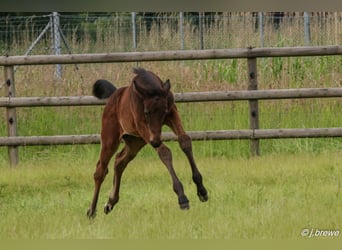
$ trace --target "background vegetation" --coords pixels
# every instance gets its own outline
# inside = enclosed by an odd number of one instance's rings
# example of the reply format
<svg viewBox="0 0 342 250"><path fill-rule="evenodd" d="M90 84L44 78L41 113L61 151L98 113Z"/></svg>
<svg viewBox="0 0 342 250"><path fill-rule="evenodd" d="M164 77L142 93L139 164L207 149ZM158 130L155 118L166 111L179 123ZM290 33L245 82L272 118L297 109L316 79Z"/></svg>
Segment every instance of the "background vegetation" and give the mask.
<svg viewBox="0 0 342 250"><path fill-rule="evenodd" d="M59 81L54 77L55 66L30 66L17 68L15 75L17 96L47 96L90 95L93 82L97 79L102 78L112 81L119 87L129 84L132 78L132 68L138 65L152 70L163 79L170 79L173 92L247 89L247 61L242 59L215 60L113 64L62 65L62 77ZM338 56L323 57L273 58L258 59L258 73L259 89L314 87L341 87L342 58ZM131 23L130 13L100 14L66 15L60 17L71 50L76 53L126 51L132 50ZM341 100L337 98L328 99L260 101L260 128L268 128L340 127L342 122ZM52 107L48 108L17 108L19 135L93 134L99 133L102 107ZM236 102L178 104L186 130L243 129L248 128L248 106L246 101ZM203 31L206 46L210 48L234 48L258 45L260 36L255 27L255 17L246 13L227 13L215 17L211 23L205 23ZM136 50L160 50L179 49L180 30L175 25L176 14L150 19L137 17L138 36L139 40ZM261 154L273 153L320 152L326 150L341 151L341 138L328 139L301 139L267 140L261 141ZM264 18L264 38L273 46L294 46L303 45L304 38L298 34L302 31L302 16L284 18L277 30L270 19ZM331 13L326 16L312 16L310 24L313 43L330 45L334 39L336 44L340 44L341 35L340 13ZM249 157L248 141L220 141L218 142L196 142L198 154L205 156ZM30 19L22 17L18 20L26 20L26 29L19 34L16 30L16 25L10 23L5 27L13 33L10 53L22 54L34 39L33 35L37 33L37 16ZM21 160L44 157L49 152L59 153L68 152L70 147L37 147L20 148ZM198 49L198 27L193 20L185 19L184 25L185 48ZM51 45L50 37L48 32L31 52L35 54L44 54ZM4 165L7 161L7 148L0 148L0 160ZM97 145L72 147L73 148L98 151ZM0 123L0 136L6 136L5 123ZM150 20L151 25L148 30L146 23ZM83 32L82 39L79 39L79 31ZM46 21L48 14L40 17ZM66 50L66 46L62 43L62 50ZM5 117L5 108L2 111Z"/></svg>

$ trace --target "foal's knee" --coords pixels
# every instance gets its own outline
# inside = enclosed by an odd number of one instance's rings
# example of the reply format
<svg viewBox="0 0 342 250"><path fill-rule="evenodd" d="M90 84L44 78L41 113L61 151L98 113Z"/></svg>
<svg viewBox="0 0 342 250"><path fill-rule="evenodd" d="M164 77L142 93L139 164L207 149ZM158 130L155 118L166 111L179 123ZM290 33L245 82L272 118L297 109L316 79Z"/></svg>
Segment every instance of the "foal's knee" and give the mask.
<svg viewBox="0 0 342 250"><path fill-rule="evenodd" d="M186 134L179 136L178 139L181 149L185 152L191 152L192 150L192 142L190 136Z"/></svg>
<svg viewBox="0 0 342 250"><path fill-rule="evenodd" d="M157 149L158 154L161 160L165 163L171 163L172 159L172 155L171 151L168 147L163 144L161 144Z"/></svg>
<svg viewBox="0 0 342 250"><path fill-rule="evenodd" d="M107 176L108 171L109 170L102 172L99 173L97 170L94 174L93 177L96 182L98 181L102 181L101 182L105 179L106 174Z"/></svg>
<svg viewBox="0 0 342 250"><path fill-rule="evenodd" d="M96 170L93 176L94 180L97 181L103 181L105 177L108 173L108 167L106 166L102 166L104 165L100 163L100 160L97 164Z"/></svg>

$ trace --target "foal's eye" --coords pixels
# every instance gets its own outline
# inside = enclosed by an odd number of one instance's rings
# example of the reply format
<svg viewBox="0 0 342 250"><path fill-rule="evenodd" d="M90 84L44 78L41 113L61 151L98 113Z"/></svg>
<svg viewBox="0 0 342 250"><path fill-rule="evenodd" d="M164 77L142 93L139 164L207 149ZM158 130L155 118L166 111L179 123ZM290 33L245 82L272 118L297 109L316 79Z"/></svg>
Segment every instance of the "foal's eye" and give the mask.
<svg viewBox="0 0 342 250"><path fill-rule="evenodd" d="M151 117L151 112L146 110L144 110L144 114L146 122L148 122L149 124Z"/></svg>
<svg viewBox="0 0 342 250"><path fill-rule="evenodd" d="M144 115L147 116L148 116L152 113L148 110L146 108L144 111Z"/></svg>

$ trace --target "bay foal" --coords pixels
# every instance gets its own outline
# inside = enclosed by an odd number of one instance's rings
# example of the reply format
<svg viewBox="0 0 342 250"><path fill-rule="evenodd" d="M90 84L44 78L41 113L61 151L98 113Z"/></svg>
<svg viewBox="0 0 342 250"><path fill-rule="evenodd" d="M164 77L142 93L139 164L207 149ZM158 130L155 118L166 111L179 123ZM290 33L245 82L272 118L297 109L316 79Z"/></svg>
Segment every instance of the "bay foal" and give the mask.
<svg viewBox="0 0 342 250"><path fill-rule="evenodd" d="M96 212L96 207L101 186L108 171L108 164L113 155L117 150L122 139L124 142L124 147L116 156L114 167L114 171L113 186L107 203L104 208L104 212L108 214L119 200L119 193L121 176L127 165L146 144L150 144L157 152L161 161L165 164L172 178L173 189L178 197L178 202L181 209L189 209L189 202L184 192L183 186L176 174L173 167L171 151L161 140L161 131L164 124L170 127L178 138L179 144L189 161L192 172L192 178L197 187L197 192L199 199L203 202L208 200L207 190L202 183L202 177L197 167L193 156L191 139L184 130L175 104L173 95L170 89L170 80L164 82L155 74L142 68L136 68L132 71L136 74L129 86L124 87L117 89L109 82L105 80L100 80L96 81L93 87L93 93L95 97L102 99L108 98L102 117L101 144L101 149L99 161L97 163L94 178L95 185L93 197L91 204L87 212L88 217L94 217Z"/></svg>

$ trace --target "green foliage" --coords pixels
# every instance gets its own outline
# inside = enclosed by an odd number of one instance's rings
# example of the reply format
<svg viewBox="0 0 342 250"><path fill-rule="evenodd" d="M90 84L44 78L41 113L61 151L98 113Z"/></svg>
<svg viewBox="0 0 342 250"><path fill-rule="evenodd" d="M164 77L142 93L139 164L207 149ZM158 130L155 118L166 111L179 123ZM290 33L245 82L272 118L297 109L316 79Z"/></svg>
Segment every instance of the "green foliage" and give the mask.
<svg viewBox="0 0 342 250"><path fill-rule="evenodd" d="M233 59L229 61L225 60L226 61L218 60L212 61L205 64L206 68L206 72L207 78L211 80L214 79L215 81L222 82L227 82L231 84L235 84L237 83L238 75L238 61L237 59Z"/></svg>

